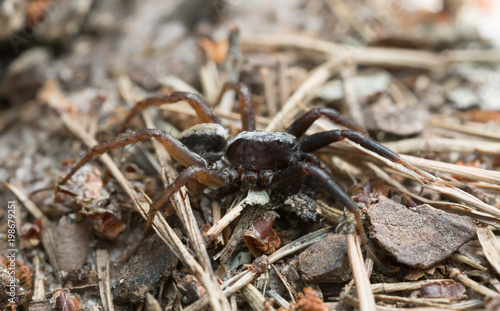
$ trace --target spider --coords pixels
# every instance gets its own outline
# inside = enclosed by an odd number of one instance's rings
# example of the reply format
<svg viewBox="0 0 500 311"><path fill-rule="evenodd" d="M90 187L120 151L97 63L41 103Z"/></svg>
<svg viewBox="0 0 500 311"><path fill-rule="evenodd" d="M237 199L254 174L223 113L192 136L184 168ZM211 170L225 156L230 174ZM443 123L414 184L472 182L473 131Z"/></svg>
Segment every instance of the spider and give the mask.
<svg viewBox="0 0 500 311"><path fill-rule="evenodd" d="M339 114L336 110L329 108L314 108L303 114L283 132L268 132L256 130L255 117L250 92L243 83L225 84L219 99L227 89L237 92L242 122L242 131L231 140L228 130L207 103L195 94L183 92L174 92L164 96L147 98L137 103L125 119L121 131L137 112L152 106L157 106L187 101L204 123L196 125L184 132L177 138L163 131L155 129L141 129L94 146L72 169L58 184L63 185L87 162L97 156L114 149L152 138L160 142L171 156L185 167L171 184L167 186L155 201L151 204L142 241L148 233L155 216L174 193L193 179L206 186L216 188L228 186L237 186L248 189L268 189L289 195L299 191L306 176L311 176L321 187L328 199L340 201L355 217L356 227L363 243L369 252L364 235L359 209L357 205L345 191L335 183L326 171L321 168L318 158L312 153L332 143L348 139L392 161L414 170L415 168L389 149L370 139L362 128ZM325 131L302 137L312 123L322 116L349 129Z"/></svg>

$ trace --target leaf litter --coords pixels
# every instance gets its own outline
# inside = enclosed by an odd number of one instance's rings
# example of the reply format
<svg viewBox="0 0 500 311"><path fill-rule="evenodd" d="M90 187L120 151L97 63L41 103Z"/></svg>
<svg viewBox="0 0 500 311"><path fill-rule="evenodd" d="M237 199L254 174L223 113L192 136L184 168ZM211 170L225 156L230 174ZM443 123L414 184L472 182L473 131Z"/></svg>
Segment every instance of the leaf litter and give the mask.
<svg viewBox="0 0 500 311"><path fill-rule="evenodd" d="M338 1L277 3L266 2L244 5L229 3L200 10L170 2L160 11L155 0L118 9L118 1L93 6L82 0L80 11L68 6L55 22L45 24L34 38L23 36L22 28L39 25L41 16L52 19L45 5L60 5L50 0L36 10L32 1L26 13L16 4L6 16L7 3L0 7L0 12L9 22L0 35L15 47L23 51L5 53L1 60L0 96L6 107L0 116L1 180L9 182L0 191L5 202L14 198L19 202L21 224L40 223L41 234L22 235L18 278L22 282L16 299L17 309L63 310L140 308L149 292L146 309L169 305L170 310L199 310L206 305L216 308L315 310L382 307L399 309L423 306L438 308L493 310L498 303L498 248L500 174L498 123L495 84L500 54L463 24L458 24L470 4L447 6L436 11L404 6L393 8L382 2ZM140 251L139 257L163 252L162 260L133 258L126 263L114 263L143 232L135 208L148 211L148 200L163 188L155 174L142 174L166 163L148 142L115 151L86 167L57 201L51 190L68 159L75 159L102 138L109 135L128 110L121 101L129 95L119 85L125 76L137 92L132 98L189 87L197 89L213 102L228 73L238 73L238 80L251 86L258 111L257 127L276 130L289 124L296 114L315 106L334 107L357 121L362 119L374 138L398 152L427 174L410 176L406 169L392 165L345 142L331 145L320 157L333 176L365 209L375 252L389 262L392 269L374 266L348 233L338 256L342 262L340 273L346 274L346 257L357 285L347 276L337 284L327 277L318 282L307 276L333 260L322 244L328 243L342 206L324 206L319 190L306 193L322 210L321 216L300 218L290 209L295 203L277 209L278 215L270 229L274 240L264 247L268 255L231 266L232 258L246 251L242 230L259 218L249 217L226 222L217 233L218 246L201 236L203 225L216 225L200 212L202 199L222 218L238 196L231 193L204 193L191 190L177 199L179 206L165 213L166 221L154 221L166 247ZM120 294L119 275L134 275L160 264L167 257L181 260L167 272L146 276L142 290L131 290L135 295ZM190 111L172 106L149 114L150 126L168 130L174 125L186 127L194 123ZM380 221L371 219L381 201L400 210L396 213L381 212L395 228L416 229L410 234L400 237L395 229L381 234ZM231 104L214 107L234 132L239 128L237 106ZM270 274L283 290L275 291L259 280ZM220 261L217 256L234 235L234 249ZM410 262L402 260L420 245L426 247L414 254L427 258ZM232 42L228 25L239 27L240 44ZM415 226L422 215L434 220L431 226ZM329 130L332 125L318 121L314 131ZM393 243L407 243L408 247L394 251ZM281 12L272 22L264 17L277 11ZM450 228L458 219L467 219L460 227ZM80 233L80 228L94 228L94 234ZM226 62L228 55L239 55L234 63ZM3 300L0 305L5 311L14 309ZM316 258L304 267L299 263ZM17 20L25 14L26 24ZM434 246L440 255L428 250Z"/></svg>

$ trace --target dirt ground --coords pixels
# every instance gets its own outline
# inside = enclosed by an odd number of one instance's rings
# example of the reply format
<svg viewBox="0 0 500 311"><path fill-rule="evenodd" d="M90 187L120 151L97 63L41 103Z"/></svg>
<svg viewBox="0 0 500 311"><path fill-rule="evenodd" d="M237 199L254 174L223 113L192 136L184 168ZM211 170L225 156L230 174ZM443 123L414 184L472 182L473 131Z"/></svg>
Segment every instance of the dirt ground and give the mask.
<svg viewBox="0 0 500 311"><path fill-rule="evenodd" d="M278 1L200 0L177 1L0 0L0 203L0 309L5 310L329 310L500 310L500 97L499 4L493 1L453 0ZM143 234L150 205L186 166L199 163L220 174L227 148L242 129L295 134L289 126L314 107L323 114L301 135L261 134L268 139L289 139L314 156L296 150L287 162L278 154L288 147L241 151L231 163L236 172L259 157L273 158L271 168L247 169L245 176L220 187L214 179L196 177L164 204L143 244L133 251ZM129 132L149 128L156 134L96 155L63 184L62 180L94 145L135 137ZM149 137L176 137L206 160L179 155ZM186 130L201 123L218 123L227 130L212 131L209 136ZM218 118L189 107L197 100L174 91L196 93ZM152 106L127 119L129 112L139 102ZM247 112L252 107L256 126ZM266 178L276 182L263 188Z"/></svg>

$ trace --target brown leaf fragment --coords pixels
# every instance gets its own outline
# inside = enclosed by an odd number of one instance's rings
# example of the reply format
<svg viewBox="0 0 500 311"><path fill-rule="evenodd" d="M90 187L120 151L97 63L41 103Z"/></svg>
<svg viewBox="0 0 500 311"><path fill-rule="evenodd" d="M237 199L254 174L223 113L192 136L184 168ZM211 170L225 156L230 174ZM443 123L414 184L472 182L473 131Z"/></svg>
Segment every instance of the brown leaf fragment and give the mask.
<svg viewBox="0 0 500 311"><path fill-rule="evenodd" d="M313 284L320 283L340 283L345 282L350 279L351 271L347 254L347 247L344 235L336 234L329 234L328 236L308 248L299 255L299 269L301 270L303 278L308 282Z"/></svg>
<svg viewBox="0 0 500 311"><path fill-rule="evenodd" d="M89 207L100 206L102 202L109 200L109 194L103 187L103 182L101 178L101 173L98 168L90 164L86 164L74 174L70 180L64 185L60 186L55 198L56 202L60 202L66 205L72 205L76 209L80 209L83 207ZM76 161L68 161L70 160L62 162L61 176L65 176L72 168L76 163ZM73 194L70 196L67 194Z"/></svg>
<svg viewBox="0 0 500 311"><path fill-rule="evenodd" d="M55 300L55 310L58 311L78 311L83 310L83 309L80 298L77 296L71 294L65 290L63 289L58 289L53 292Z"/></svg>
<svg viewBox="0 0 500 311"><path fill-rule="evenodd" d="M79 212L93 220L93 226L97 233L101 236L103 236L108 239L115 239L119 233L123 232L126 228L126 223L121 218L121 212L115 204L111 203L103 207L98 207L84 208Z"/></svg>
<svg viewBox="0 0 500 311"><path fill-rule="evenodd" d="M436 282L423 285L421 291L422 297L427 298L444 298L452 300L458 300L466 298L465 293L465 287L461 284L454 281L443 281L439 282Z"/></svg>
<svg viewBox="0 0 500 311"><path fill-rule="evenodd" d="M380 196L378 203L370 206L367 211L371 224L370 232L372 237L388 252L400 262L415 268L426 269L447 258L462 245L473 237L475 233L475 225L469 217L450 214L436 209L426 204L412 208L408 208L387 198Z"/></svg>
<svg viewBox="0 0 500 311"><path fill-rule="evenodd" d="M228 51L229 45L229 41L225 40L217 42L209 39L210 38L200 38L199 43L200 47L204 50L206 54L209 59L214 61L216 64L220 65L225 59Z"/></svg>
<svg viewBox="0 0 500 311"><path fill-rule="evenodd" d="M32 223L24 223L22 227L21 228L22 239L25 240L29 240L37 238L40 235L43 228L42 220L41 218Z"/></svg>
<svg viewBox="0 0 500 311"><path fill-rule="evenodd" d="M147 293L152 290L156 286L162 275L166 277L170 276L172 270L176 267L178 260L175 256L161 240L156 236L152 236L146 240L133 257L129 261L127 265L122 270L117 280L117 283L113 293L114 302L121 304L136 303L145 298Z"/></svg>
<svg viewBox="0 0 500 311"><path fill-rule="evenodd" d="M327 305L321 299L313 288L309 287L304 288L304 293L299 293L297 297L297 303L290 303L290 307L292 311L328 311L329 309Z"/></svg>
<svg viewBox="0 0 500 311"><path fill-rule="evenodd" d="M259 257L263 254L269 254L274 253L281 243L277 233L272 227L276 216L275 212L266 213L256 220L244 234L243 237L244 242L255 257Z"/></svg>
<svg viewBox="0 0 500 311"><path fill-rule="evenodd" d="M67 272L81 268L85 262L88 254L90 251L90 232L88 224L84 223L73 223L69 222L67 216L62 216L56 229L57 234L56 245L56 255L61 269Z"/></svg>

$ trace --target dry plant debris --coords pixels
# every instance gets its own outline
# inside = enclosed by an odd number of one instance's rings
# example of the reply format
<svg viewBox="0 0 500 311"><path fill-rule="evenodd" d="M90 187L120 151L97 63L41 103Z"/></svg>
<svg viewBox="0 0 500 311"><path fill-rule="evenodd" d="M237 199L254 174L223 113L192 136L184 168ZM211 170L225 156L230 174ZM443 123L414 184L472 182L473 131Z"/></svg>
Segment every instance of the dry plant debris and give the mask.
<svg viewBox="0 0 500 311"><path fill-rule="evenodd" d="M461 246L473 238L475 233L475 225L470 217L450 214L436 209L426 204L408 208L385 197L379 197L377 202L371 203L367 210L367 214L371 224L370 233L375 240L398 261L412 267L423 269L427 269L447 258Z"/></svg>
<svg viewBox="0 0 500 311"><path fill-rule="evenodd" d="M8 210L0 208L0 310L202 310L208 306L214 310L423 310L497 310L500 303L500 241L500 125L497 82L500 76L498 40L482 31L498 5L493 1L426 1L442 5L429 10L422 3L408 0L389 1L198 1L100 1L80 0L70 4L51 0L6 0L0 3L0 171L2 204L16 201L15 300L9 303ZM177 173L177 166L161 146L146 141L105 155L87 165L56 195L52 188L80 155L98 142L115 137L114 131L134 103L150 95L182 91L201 93L235 135L240 127L238 102L227 93L218 104L217 96L225 82L244 82L254 94L252 100L257 113L257 129L279 131L293 121L296 116L313 107L333 107L369 130L373 137L423 171L414 173L346 141L333 144L318 154L323 166L364 210L366 232L370 232L371 247L387 267L374 265L353 234L332 234L344 207L325 205L320 189L313 186L280 202L271 191L263 204L245 202L243 193L202 189L192 182L154 222L155 233L129 261L119 262L143 231L140 216L148 213L150 202ZM141 113L146 126L137 118L126 125L128 129L157 128L175 134L199 122L192 110L181 103ZM310 133L334 129L332 123L318 119ZM349 217L344 217L339 229L349 229Z"/></svg>

